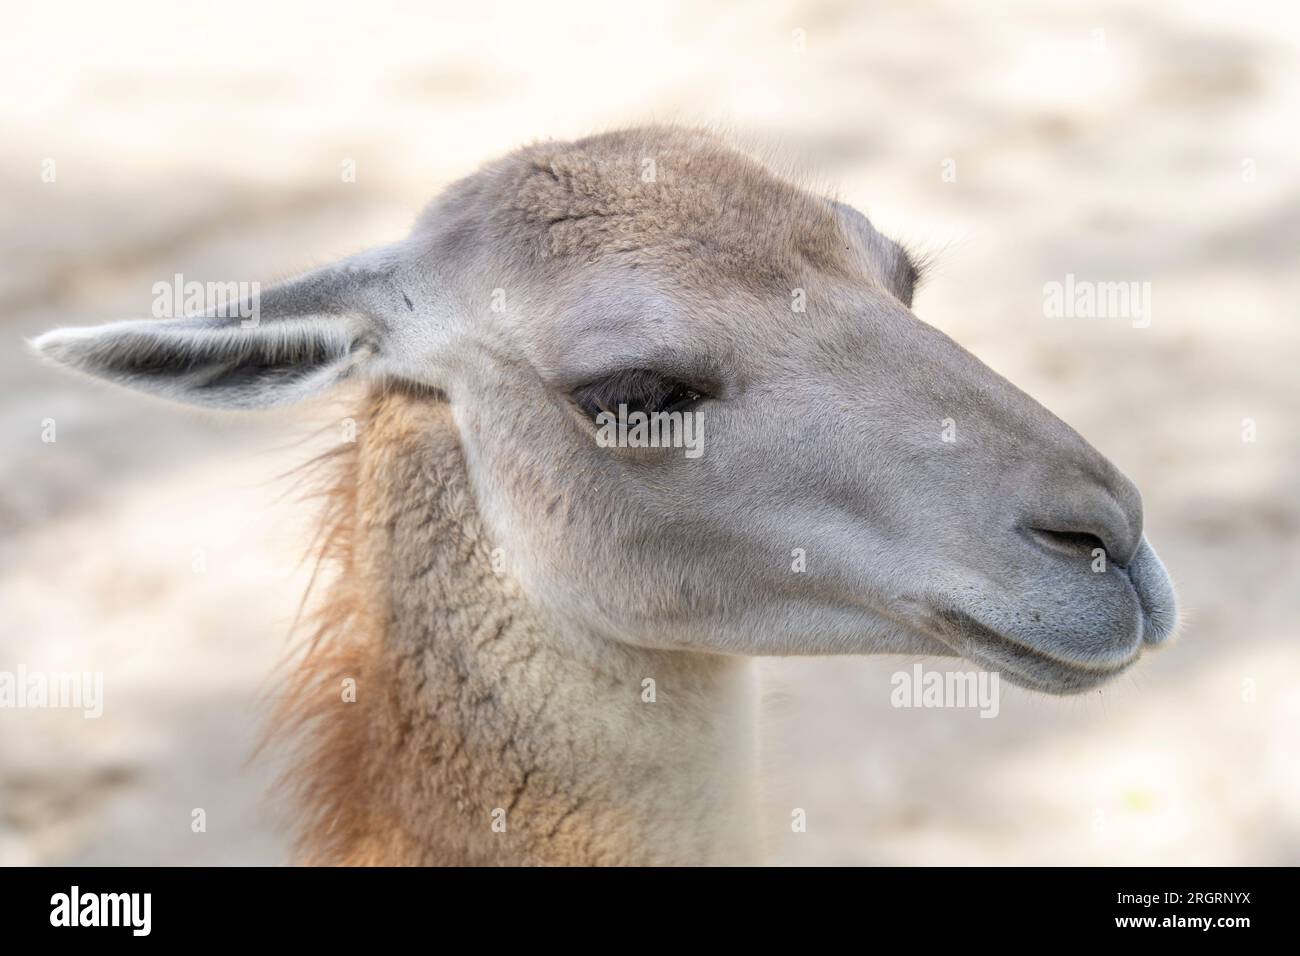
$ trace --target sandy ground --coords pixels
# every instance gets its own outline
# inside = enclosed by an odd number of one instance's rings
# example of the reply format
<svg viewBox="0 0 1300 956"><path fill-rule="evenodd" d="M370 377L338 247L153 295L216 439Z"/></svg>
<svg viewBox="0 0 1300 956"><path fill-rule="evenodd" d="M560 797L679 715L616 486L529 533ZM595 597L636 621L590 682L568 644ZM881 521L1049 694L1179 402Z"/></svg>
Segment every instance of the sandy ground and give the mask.
<svg viewBox="0 0 1300 956"><path fill-rule="evenodd" d="M310 453L309 429L336 421L331 407L266 418L199 416L60 375L33 363L19 339L49 327L147 314L160 278L271 280L404 232L421 203L482 160L530 139L571 136L650 118L713 122L810 160L819 177L889 232L936 257L915 309L1060 414L1121 466L1145 492L1148 532L1176 577L1188 616L1182 640L1102 692L1061 700L1004 688L999 716L890 707L890 674L911 662L896 659L766 660L765 805L778 859L794 863L1276 864L1300 862L1300 653L1296 638L1300 557L1300 322L1300 195L1299 18L1290 3L1078 4L852 3L611 5L475 4L445 13L425 4L227 4L178 16L167 3L6 5L0 16L0 322L0 670L102 670L106 712L96 721L68 711L0 709L0 863L277 863L285 860L284 821L264 797L274 760L249 761L265 692L308 573L300 561L312 514L278 477ZM1044 319L1042 285L1065 277L1151 282L1153 321ZM807 832L790 832L792 807L807 811ZM192 809L207 811L207 833L191 832Z"/></svg>

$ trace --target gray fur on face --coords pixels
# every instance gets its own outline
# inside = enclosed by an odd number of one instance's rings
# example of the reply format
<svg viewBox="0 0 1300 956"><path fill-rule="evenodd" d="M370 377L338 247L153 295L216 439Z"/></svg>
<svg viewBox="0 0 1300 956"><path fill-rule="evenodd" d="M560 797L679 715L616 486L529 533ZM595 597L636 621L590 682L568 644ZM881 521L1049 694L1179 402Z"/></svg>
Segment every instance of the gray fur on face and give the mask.
<svg viewBox="0 0 1300 956"><path fill-rule="evenodd" d="M1177 613L1168 577L1142 534L1141 497L1121 473L1068 426L910 311L917 269L902 247L880 235L860 213L786 182L705 131L647 128L522 149L452 186L424 213L409 239L267 291L256 328L217 318L143 320L47 333L34 343L44 355L87 373L178 401L229 408L265 407L305 399L350 376L404 380L438 389L451 404L480 510L531 601L567 629L600 639L734 654L959 653L1034 688L1077 691L1118 673L1173 631ZM702 455L600 447L570 397L574 388L627 369L649 369L702 388L708 396L697 408L707 436Z"/></svg>

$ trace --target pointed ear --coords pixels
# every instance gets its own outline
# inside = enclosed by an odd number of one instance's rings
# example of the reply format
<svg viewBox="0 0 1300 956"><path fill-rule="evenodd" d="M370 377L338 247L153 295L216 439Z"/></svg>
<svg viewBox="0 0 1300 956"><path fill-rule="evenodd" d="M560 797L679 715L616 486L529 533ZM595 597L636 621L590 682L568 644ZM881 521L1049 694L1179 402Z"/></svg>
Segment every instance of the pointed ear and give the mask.
<svg viewBox="0 0 1300 956"><path fill-rule="evenodd" d="M847 204L836 201L833 205L842 227L851 236L855 238L859 254L873 277L888 291L907 307L911 307L914 292L921 279L919 264L901 244L886 237L877 231L866 216Z"/></svg>
<svg viewBox="0 0 1300 956"><path fill-rule="evenodd" d="M364 254L276 286L205 315L171 319L123 321L95 327L54 329L31 342L41 355L89 375L183 403L227 409L257 409L293 403L322 392L338 382L372 368L383 349L385 319L403 295L392 280L395 260L381 250Z"/></svg>

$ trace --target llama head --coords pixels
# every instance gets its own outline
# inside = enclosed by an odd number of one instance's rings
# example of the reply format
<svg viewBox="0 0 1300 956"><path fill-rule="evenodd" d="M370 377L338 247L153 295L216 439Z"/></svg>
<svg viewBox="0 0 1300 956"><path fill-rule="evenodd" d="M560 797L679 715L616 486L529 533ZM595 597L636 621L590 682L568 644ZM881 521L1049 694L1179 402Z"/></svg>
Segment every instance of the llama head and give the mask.
<svg viewBox="0 0 1300 956"><path fill-rule="evenodd" d="M424 213L409 238L266 291L258 315L133 321L47 333L34 343L43 354L88 373L182 402L250 409L296 401L352 376L424 386L429 400L450 403L481 517L525 595L564 632L641 645L741 654L910 652L963 655L1026 686L1058 692L1079 691L1119 672L1175 629L1174 599L1168 576L1142 534L1141 502L1135 486L1070 428L910 311L916 271L903 249L880 235L861 213L797 187L703 132L645 129L520 150L453 186Z"/></svg>

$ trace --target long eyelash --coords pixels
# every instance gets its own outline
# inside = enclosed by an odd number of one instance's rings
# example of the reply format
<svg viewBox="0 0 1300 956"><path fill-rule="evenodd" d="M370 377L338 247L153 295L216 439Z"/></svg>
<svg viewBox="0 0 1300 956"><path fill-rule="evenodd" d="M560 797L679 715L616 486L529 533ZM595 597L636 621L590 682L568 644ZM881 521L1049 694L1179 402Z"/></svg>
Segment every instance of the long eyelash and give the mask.
<svg viewBox="0 0 1300 956"><path fill-rule="evenodd" d="M648 408L656 408L676 390L692 387L647 369L633 369L617 373L576 389L573 393L574 400L593 416L601 412L616 413L619 403Z"/></svg>

